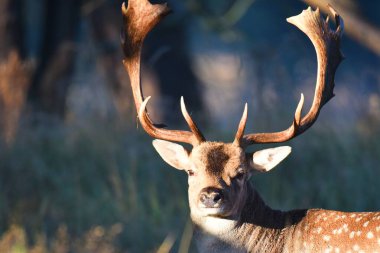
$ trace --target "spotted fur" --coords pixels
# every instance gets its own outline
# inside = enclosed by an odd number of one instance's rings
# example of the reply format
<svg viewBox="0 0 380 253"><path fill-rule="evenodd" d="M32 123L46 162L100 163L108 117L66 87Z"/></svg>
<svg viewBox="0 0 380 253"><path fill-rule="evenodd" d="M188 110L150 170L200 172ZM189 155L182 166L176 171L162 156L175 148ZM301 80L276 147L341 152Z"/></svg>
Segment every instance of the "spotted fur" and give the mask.
<svg viewBox="0 0 380 253"><path fill-rule="evenodd" d="M190 157L194 168L198 174L199 179L189 179L189 199L192 219L195 225L195 238L200 252L263 252L267 253L292 252L380 252L380 213L376 212L349 213L319 209L283 211L274 210L267 206L255 189L250 181L246 180L242 185L234 181L233 177L237 168L243 168L249 170L245 156L232 144L208 142L194 149ZM226 204L232 211L225 216L206 216L198 211L198 194L200 190L210 185L222 189L230 194L226 200L233 203ZM220 157L224 162L216 163ZM219 163L219 169L215 168Z"/></svg>

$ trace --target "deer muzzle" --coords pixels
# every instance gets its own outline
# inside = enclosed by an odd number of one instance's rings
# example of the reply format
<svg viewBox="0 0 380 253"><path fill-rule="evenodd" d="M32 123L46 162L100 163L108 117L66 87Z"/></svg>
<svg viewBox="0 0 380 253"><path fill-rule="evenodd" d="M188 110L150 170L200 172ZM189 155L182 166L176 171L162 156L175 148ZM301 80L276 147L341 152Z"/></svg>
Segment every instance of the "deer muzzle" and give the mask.
<svg viewBox="0 0 380 253"><path fill-rule="evenodd" d="M209 187L202 190L199 196L200 206L204 208L219 208L222 206L224 198L224 195L221 189L213 188L214 187Z"/></svg>

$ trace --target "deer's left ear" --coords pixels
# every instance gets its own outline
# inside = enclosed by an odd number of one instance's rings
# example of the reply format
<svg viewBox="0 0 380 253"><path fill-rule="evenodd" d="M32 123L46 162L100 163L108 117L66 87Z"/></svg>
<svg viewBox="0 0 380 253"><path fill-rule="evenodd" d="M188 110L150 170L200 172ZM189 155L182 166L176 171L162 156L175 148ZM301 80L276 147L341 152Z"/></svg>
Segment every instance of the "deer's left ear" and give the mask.
<svg viewBox="0 0 380 253"><path fill-rule="evenodd" d="M254 153L247 154L247 158L249 162L249 164L251 168L261 172L265 172L269 171L277 165L291 153L291 147L287 146L281 146L281 147L266 149L258 151Z"/></svg>

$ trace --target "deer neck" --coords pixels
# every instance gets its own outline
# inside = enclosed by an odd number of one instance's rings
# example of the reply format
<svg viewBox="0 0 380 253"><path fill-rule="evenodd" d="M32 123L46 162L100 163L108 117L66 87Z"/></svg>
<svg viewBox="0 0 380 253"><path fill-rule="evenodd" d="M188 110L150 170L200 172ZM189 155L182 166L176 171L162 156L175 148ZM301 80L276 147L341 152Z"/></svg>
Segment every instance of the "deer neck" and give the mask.
<svg viewBox="0 0 380 253"><path fill-rule="evenodd" d="M273 209L266 205L261 197L249 182L247 189L245 202L242 210L240 216L228 219L216 217L205 217L201 219L193 219L195 226L195 237L197 237L198 245L201 252L260 252L264 249L268 252L281 252L287 242L285 241L286 235L293 233L297 225L306 214L306 210L285 212Z"/></svg>

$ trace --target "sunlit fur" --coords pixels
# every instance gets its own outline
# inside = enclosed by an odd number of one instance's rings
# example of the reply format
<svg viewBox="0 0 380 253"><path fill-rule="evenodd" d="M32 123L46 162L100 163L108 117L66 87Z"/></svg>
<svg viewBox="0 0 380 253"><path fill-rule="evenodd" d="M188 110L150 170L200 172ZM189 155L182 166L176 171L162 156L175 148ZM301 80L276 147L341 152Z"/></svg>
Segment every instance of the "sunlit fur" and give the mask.
<svg viewBox="0 0 380 253"><path fill-rule="evenodd" d="M256 249L264 246L274 252L284 247L284 240L279 235L289 229L305 215L305 211L297 211L287 212L275 211L266 206L259 195L248 180L251 170L247 157L243 149L232 143L228 144L215 142L205 142L193 149L189 158L190 163L187 169L192 171L194 175L189 175L189 187L188 192L191 217L195 226L195 238L201 252L245 252L249 250L254 253ZM202 190L209 187L221 189L224 195L220 208L204 208L200 202L200 194ZM263 237L257 240L257 236Z"/></svg>
<svg viewBox="0 0 380 253"><path fill-rule="evenodd" d="M334 252L380 252L380 213L348 213L318 209L282 211L272 209L266 205L249 180L249 173L252 169L243 150L235 144L230 144L206 142L194 148L190 154L187 170L193 171L189 177L189 201L192 219L195 226L194 236L200 252L235 252ZM216 208L204 208L199 200L200 193L207 187L221 189L225 197L221 205ZM236 176L243 172L243 176Z"/></svg>
<svg viewBox="0 0 380 253"><path fill-rule="evenodd" d="M189 184L189 199L192 219L197 223L203 223L204 219L210 216L216 216L226 218L231 218L236 219L240 214L244 201L246 197L245 193L246 184L249 170L243 149L233 144L228 144L213 142L204 142L192 150L190 157L191 163L188 168L193 171L195 175L189 176L188 180ZM222 189L224 198L219 208L204 208L200 201L200 194L204 188L211 188ZM243 176L236 177L239 175L244 174Z"/></svg>

